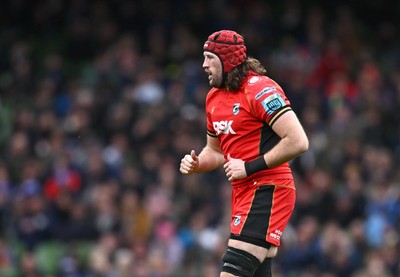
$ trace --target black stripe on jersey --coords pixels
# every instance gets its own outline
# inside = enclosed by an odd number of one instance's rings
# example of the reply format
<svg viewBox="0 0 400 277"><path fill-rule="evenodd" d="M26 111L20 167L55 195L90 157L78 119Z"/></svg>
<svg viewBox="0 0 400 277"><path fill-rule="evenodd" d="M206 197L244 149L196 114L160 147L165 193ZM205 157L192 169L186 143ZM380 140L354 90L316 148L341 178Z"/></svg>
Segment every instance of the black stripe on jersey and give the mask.
<svg viewBox="0 0 400 277"><path fill-rule="evenodd" d="M260 142L259 149L259 153L260 155L265 153L272 149L281 139L277 134L273 131L272 126L280 116L287 112L292 110L291 107L285 107L276 112L276 113L272 118L269 123L264 122L263 125L261 132Z"/></svg>
<svg viewBox="0 0 400 277"><path fill-rule="evenodd" d="M263 126L261 130L261 135L260 139L259 152L260 155L266 153L274 147L281 139L272 129L270 125L269 125L265 122L263 122Z"/></svg>
<svg viewBox="0 0 400 277"><path fill-rule="evenodd" d="M207 135L211 136L212 137L217 137L216 133L212 131L208 130L207 131Z"/></svg>
<svg viewBox="0 0 400 277"><path fill-rule="evenodd" d="M277 112L276 113L271 119L269 122L269 124L272 128L273 125L280 116L289 111L292 110L291 107L285 107L283 108Z"/></svg>

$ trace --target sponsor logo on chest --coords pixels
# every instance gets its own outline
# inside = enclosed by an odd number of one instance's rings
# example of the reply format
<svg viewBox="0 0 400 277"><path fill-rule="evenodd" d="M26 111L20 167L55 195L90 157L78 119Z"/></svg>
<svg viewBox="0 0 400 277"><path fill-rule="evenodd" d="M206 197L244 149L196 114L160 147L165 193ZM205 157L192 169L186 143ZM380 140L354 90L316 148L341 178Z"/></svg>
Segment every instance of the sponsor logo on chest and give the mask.
<svg viewBox="0 0 400 277"><path fill-rule="evenodd" d="M213 122L213 127L217 135L224 134L236 134L232 127L233 121L234 120L222 120L224 121Z"/></svg>
<svg viewBox="0 0 400 277"><path fill-rule="evenodd" d="M232 126L234 121L232 120L222 120L220 121L213 121L213 127L217 135L224 134L236 134L236 132L233 128ZM240 103L234 103L232 107L232 114L236 116L237 115L239 114L240 110ZM215 110L215 106L213 106L211 110L212 115L213 114Z"/></svg>

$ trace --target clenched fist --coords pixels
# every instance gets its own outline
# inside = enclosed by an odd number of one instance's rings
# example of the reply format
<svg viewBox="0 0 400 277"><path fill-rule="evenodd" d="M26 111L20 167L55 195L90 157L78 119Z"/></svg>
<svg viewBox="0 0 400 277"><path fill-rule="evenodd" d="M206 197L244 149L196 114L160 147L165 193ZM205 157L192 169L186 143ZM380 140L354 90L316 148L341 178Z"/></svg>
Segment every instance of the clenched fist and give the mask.
<svg viewBox="0 0 400 277"><path fill-rule="evenodd" d="M228 160L224 165L225 172L227 177L230 182L247 177L246 170L245 171L244 161L240 159L235 159L230 156L230 154L227 155Z"/></svg>

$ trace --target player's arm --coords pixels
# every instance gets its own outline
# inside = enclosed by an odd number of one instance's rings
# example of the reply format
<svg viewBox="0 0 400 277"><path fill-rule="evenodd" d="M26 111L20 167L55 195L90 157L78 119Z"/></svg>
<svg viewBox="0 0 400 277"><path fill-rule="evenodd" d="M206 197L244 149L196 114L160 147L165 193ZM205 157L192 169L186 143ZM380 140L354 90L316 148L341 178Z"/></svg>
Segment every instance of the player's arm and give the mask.
<svg viewBox="0 0 400 277"><path fill-rule="evenodd" d="M207 135L207 143L206 145L198 156L193 149L190 154L185 155L181 161L180 168L180 172L183 174L188 174L205 172L213 170L224 164L225 160L224 156L220 148L220 143L219 138Z"/></svg>
<svg viewBox="0 0 400 277"><path fill-rule="evenodd" d="M281 139L272 149L256 160L249 162L245 162L242 160L233 158L228 154L228 160L224 167L228 180L232 181L244 178L258 171L277 166L291 160L300 155L308 149L308 139L297 117L294 112L290 110L280 116L271 127L274 131Z"/></svg>
<svg viewBox="0 0 400 277"><path fill-rule="evenodd" d="M218 138L207 135L207 143L206 145L201 152L198 157L199 159L199 165L196 171L197 172L204 172L213 170L221 166L225 163L225 159L220 147L220 142Z"/></svg>

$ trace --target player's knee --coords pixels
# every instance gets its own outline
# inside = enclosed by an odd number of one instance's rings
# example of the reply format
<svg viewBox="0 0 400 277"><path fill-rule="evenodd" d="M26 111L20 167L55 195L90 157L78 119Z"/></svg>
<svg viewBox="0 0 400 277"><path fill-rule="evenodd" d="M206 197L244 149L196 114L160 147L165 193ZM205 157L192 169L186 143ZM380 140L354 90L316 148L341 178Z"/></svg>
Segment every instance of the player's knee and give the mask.
<svg viewBox="0 0 400 277"><path fill-rule="evenodd" d="M247 277L251 277L259 266L261 262L255 256L243 250L231 247L228 247L226 252L223 257L223 266L222 271L232 274L236 276Z"/></svg>
<svg viewBox="0 0 400 277"><path fill-rule="evenodd" d="M278 251L278 247L273 245L272 244L268 250L266 257L267 258L272 258L276 256Z"/></svg>

